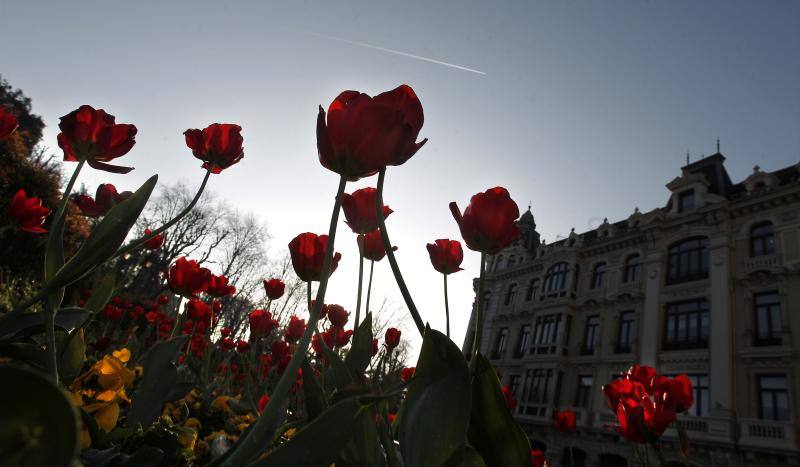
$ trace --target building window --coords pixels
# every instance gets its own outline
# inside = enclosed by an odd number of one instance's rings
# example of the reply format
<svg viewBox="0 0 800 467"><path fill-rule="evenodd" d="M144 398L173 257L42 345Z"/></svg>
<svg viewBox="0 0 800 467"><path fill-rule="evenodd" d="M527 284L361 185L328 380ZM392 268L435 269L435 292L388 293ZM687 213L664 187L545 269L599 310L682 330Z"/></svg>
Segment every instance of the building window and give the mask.
<svg viewBox="0 0 800 467"><path fill-rule="evenodd" d="M510 391L511 390L512 394L517 395L517 391L520 385L520 379L521 379L520 375L513 375L510 377L509 386Z"/></svg>
<svg viewBox="0 0 800 467"><path fill-rule="evenodd" d="M534 404L546 404L550 386L552 382L553 374L553 369L546 369L534 369L530 391L526 402Z"/></svg>
<svg viewBox="0 0 800 467"><path fill-rule="evenodd" d="M547 272L545 278L544 291L546 297L557 296L568 286L569 266L567 262L560 262L550 267Z"/></svg>
<svg viewBox="0 0 800 467"><path fill-rule="evenodd" d="M597 263L594 267L592 275L591 288L594 289L598 289L604 287L605 283L606 267L606 262L600 262L602 263Z"/></svg>
<svg viewBox="0 0 800 467"><path fill-rule="evenodd" d="M576 407L585 408L590 408L593 379L591 375L579 375L576 393L575 404Z"/></svg>
<svg viewBox="0 0 800 467"><path fill-rule="evenodd" d="M540 283L539 279L533 279L530 283L526 295L526 301L533 301L534 303L539 301L539 283Z"/></svg>
<svg viewBox="0 0 800 467"><path fill-rule="evenodd" d="M630 283L638 281L639 277L640 265L640 257L637 253L629 256L625 262L624 277L624 283Z"/></svg>
<svg viewBox="0 0 800 467"><path fill-rule="evenodd" d="M500 329L495 347L495 351L493 355L494 359L501 358L504 354L507 346L508 336L508 328L504 328L506 327Z"/></svg>
<svg viewBox="0 0 800 467"><path fill-rule="evenodd" d="M709 407L709 379L707 374L695 374L693 375L687 375L692 383L692 385L694 392L694 404L689 410L689 414L696 416L707 416Z"/></svg>
<svg viewBox="0 0 800 467"><path fill-rule="evenodd" d="M529 346L530 342L531 330L531 325L523 325L521 329L517 348L516 355L517 358L521 357Z"/></svg>
<svg viewBox="0 0 800 467"><path fill-rule="evenodd" d="M781 331L782 326L781 307L780 297L777 291L771 291L769 292L759 293L754 295L755 314L756 326L755 345L780 345L782 340Z"/></svg>
<svg viewBox="0 0 800 467"><path fill-rule="evenodd" d="M790 421L788 398L788 385L785 375L762 375L758 377L759 403L760 408L759 415L760 419L779 421Z"/></svg>
<svg viewBox="0 0 800 467"><path fill-rule="evenodd" d="M491 293L492 292L488 291L484 293L483 299L482 308L484 312L488 310L490 305L491 299Z"/></svg>
<svg viewBox="0 0 800 467"><path fill-rule="evenodd" d="M619 320L618 336L617 340L616 351L618 353L630 353L632 349L632 345L635 334L635 311L625 311L620 313Z"/></svg>
<svg viewBox="0 0 800 467"><path fill-rule="evenodd" d="M704 237L684 240L675 244L669 248L667 284L674 284L708 278L708 265L709 261L708 246L708 239Z"/></svg>
<svg viewBox="0 0 800 467"><path fill-rule="evenodd" d="M505 300L505 305L513 305L516 297L517 291L517 285L516 283L512 283L509 287Z"/></svg>
<svg viewBox="0 0 800 467"><path fill-rule="evenodd" d="M503 257L502 255L498 257L497 257L494 264L494 271L496 271L500 270L501 265L503 261Z"/></svg>
<svg viewBox="0 0 800 467"><path fill-rule="evenodd" d="M775 254L775 241L772 222L764 222L755 225L751 228L750 235L750 242L751 256L753 257L769 255Z"/></svg>
<svg viewBox="0 0 800 467"><path fill-rule="evenodd" d="M708 343L709 329L709 315L708 302L704 299L667 304L664 343L664 349L701 348L706 348Z"/></svg>
<svg viewBox="0 0 800 467"><path fill-rule="evenodd" d="M561 321L561 314L551 314L549 315L540 316L536 318L534 333L534 346L552 345L556 343L560 329ZM533 352L533 347L530 352Z"/></svg>
<svg viewBox="0 0 800 467"><path fill-rule="evenodd" d="M695 208L695 194L694 190L687 190L682 192L678 196L678 212L686 212Z"/></svg>
<svg viewBox="0 0 800 467"><path fill-rule="evenodd" d="M510 255L507 262L507 266L505 267L509 268L513 267L515 265L516 259L514 255Z"/></svg>
<svg viewBox="0 0 800 467"><path fill-rule="evenodd" d="M587 317L584 341L581 351L581 355L589 355L594 354L596 345L599 335L600 317L597 315Z"/></svg>

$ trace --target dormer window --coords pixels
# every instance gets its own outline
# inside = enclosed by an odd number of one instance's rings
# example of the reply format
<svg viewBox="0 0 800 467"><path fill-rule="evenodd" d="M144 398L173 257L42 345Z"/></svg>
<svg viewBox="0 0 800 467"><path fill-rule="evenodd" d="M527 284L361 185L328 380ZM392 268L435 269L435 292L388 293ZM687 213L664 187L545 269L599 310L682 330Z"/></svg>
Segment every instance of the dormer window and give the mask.
<svg viewBox="0 0 800 467"><path fill-rule="evenodd" d="M694 190L687 190L678 194L678 212L686 212L695 208L695 194Z"/></svg>

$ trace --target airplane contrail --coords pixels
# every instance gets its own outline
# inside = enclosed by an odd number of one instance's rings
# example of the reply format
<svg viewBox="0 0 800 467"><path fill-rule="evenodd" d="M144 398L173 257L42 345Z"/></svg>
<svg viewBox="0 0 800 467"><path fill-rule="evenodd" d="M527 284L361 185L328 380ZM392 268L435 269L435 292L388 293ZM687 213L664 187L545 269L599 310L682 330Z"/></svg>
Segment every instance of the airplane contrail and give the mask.
<svg viewBox="0 0 800 467"><path fill-rule="evenodd" d="M434 59L413 54L397 50L382 47L370 44L314 32L310 31L296 30L289 30L292 32L306 34L341 42L362 47L394 54L406 57L420 60L453 68L464 71L475 73L481 75L486 75L486 73L482 71Z"/></svg>

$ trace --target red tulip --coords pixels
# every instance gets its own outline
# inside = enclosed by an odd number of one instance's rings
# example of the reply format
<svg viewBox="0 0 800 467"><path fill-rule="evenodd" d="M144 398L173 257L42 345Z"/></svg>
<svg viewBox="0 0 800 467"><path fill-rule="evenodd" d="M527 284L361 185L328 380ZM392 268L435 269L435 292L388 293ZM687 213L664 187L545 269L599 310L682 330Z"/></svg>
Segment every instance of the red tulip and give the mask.
<svg viewBox="0 0 800 467"><path fill-rule="evenodd" d="M531 451L532 467L546 467L547 463L545 455L542 451L533 449Z"/></svg>
<svg viewBox="0 0 800 467"><path fill-rule="evenodd" d="M502 386L501 389L507 407L509 411L513 411L517 406L518 402L516 398L510 388L506 386Z"/></svg>
<svg viewBox="0 0 800 467"><path fill-rule="evenodd" d="M393 350L395 348L399 345L401 335L401 331L395 328L391 327L386 330L385 336L385 345L389 351Z"/></svg>
<svg viewBox="0 0 800 467"><path fill-rule="evenodd" d="M562 433L567 434L573 433L576 429L576 413L568 409L563 411L555 410L554 413L554 423L557 430Z"/></svg>
<svg viewBox="0 0 800 467"><path fill-rule="evenodd" d="M62 118L59 125L61 132L57 138L59 147L64 151L64 161L77 161L85 157L90 166L96 169L116 173L129 173L134 168L113 165L106 163L128 153L135 144L136 126L128 124L116 124L114 116L106 113L103 109L95 110L92 106L84 105Z"/></svg>
<svg viewBox="0 0 800 467"><path fill-rule="evenodd" d="M219 340L219 346L226 352L236 347L236 342L235 342L229 337L223 337L223 338Z"/></svg>
<svg viewBox="0 0 800 467"><path fill-rule="evenodd" d="M389 425L393 425L396 419L397 415L396 413L387 413L387 421Z"/></svg>
<svg viewBox="0 0 800 467"><path fill-rule="evenodd" d="M415 367L406 367L401 370L401 380L405 383L409 383L412 378L413 378L415 371Z"/></svg>
<svg viewBox="0 0 800 467"><path fill-rule="evenodd" d="M627 377L632 380L638 382L642 385L646 392L652 394L654 389L654 384L657 377L657 372L653 367L647 366L634 365L627 371Z"/></svg>
<svg viewBox="0 0 800 467"><path fill-rule="evenodd" d="M353 330L345 330L340 327L335 326L330 328L328 332L332 335L335 347L342 347L348 344L353 333Z"/></svg>
<svg viewBox="0 0 800 467"><path fill-rule="evenodd" d="M266 293L267 297L272 300L276 300L282 297L284 293L285 287L285 283L279 279L274 278L269 280L264 280L263 283Z"/></svg>
<svg viewBox="0 0 800 467"><path fill-rule="evenodd" d="M365 259L378 262L383 259L386 254L385 246L384 245L381 234L380 229L376 229L376 230L363 235L363 254ZM396 251L399 247L393 246L391 251Z"/></svg>
<svg viewBox="0 0 800 467"><path fill-rule="evenodd" d="M693 393L694 393L691 381L687 375L683 374L671 379L666 377L661 377L656 392L658 394L663 394L667 403L672 404L676 412L687 412L694 402Z"/></svg>
<svg viewBox="0 0 800 467"><path fill-rule="evenodd" d="M251 344L248 342L244 340L240 340L236 342L236 349L238 353L244 353L248 352L251 348Z"/></svg>
<svg viewBox="0 0 800 467"><path fill-rule="evenodd" d="M619 406L624 400L631 399L637 401L647 395L646 391L643 385L637 381L623 377L613 381L602 388L603 392L612 411L616 413Z"/></svg>
<svg viewBox="0 0 800 467"><path fill-rule="evenodd" d="M289 248L293 266L296 274L302 280L307 282L320 280L322 276L322 269L328 241L328 235L318 235L311 233L302 233L293 239L289 244ZM337 252L333 255L330 273L332 274L336 269L341 258L341 254Z"/></svg>
<svg viewBox="0 0 800 467"><path fill-rule="evenodd" d="M7 215L13 225L16 225L20 230L31 233L47 233L46 229L42 228L46 217L50 214L51 210L41 205L41 199L37 197L27 197L26 193L24 189L19 189L12 199Z"/></svg>
<svg viewBox="0 0 800 467"><path fill-rule="evenodd" d="M326 310L326 313L332 325L341 328L346 324L349 318L349 313L341 305L331 304L327 304L323 306Z"/></svg>
<svg viewBox="0 0 800 467"><path fill-rule="evenodd" d="M196 260L187 260L186 257L180 257L170 269L168 275L168 284L171 290L176 294L186 297L192 297L205 290L208 284L211 274L209 269L200 267Z"/></svg>
<svg viewBox="0 0 800 467"><path fill-rule="evenodd" d="M8 139L13 132L17 129L18 125L18 121L16 116L9 113L0 105L0 141Z"/></svg>
<svg viewBox="0 0 800 467"><path fill-rule="evenodd" d="M214 123L202 130L196 129L189 129L184 132L186 143L196 158L204 161L203 168L210 169L212 173L217 174L238 162L243 158L243 139L240 133L242 128L238 125Z"/></svg>
<svg viewBox="0 0 800 467"><path fill-rule="evenodd" d="M158 304L161 305L166 305L168 302L169 304L169 297L166 295L160 295L157 300Z"/></svg>
<svg viewBox="0 0 800 467"><path fill-rule="evenodd" d="M271 343L270 350L274 361L280 361L286 356L290 354L290 349L288 343L282 340L276 340Z"/></svg>
<svg viewBox="0 0 800 467"><path fill-rule="evenodd" d="M616 413L619 425L612 427L620 436L633 443L643 443L656 441L670 423L675 420L675 412L665 404L655 404L646 396L640 400L625 399L617 406Z"/></svg>
<svg viewBox="0 0 800 467"><path fill-rule="evenodd" d="M258 309L251 312L249 315L250 333L252 337L257 338L263 337L269 335L271 331L278 326L278 322L272 318L272 314L266 310L260 310Z"/></svg>
<svg viewBox="0 0 800 467"><path fill-rule="evenodd" d="M84 215L88 217L97 217L106 215L109 210L115 205L120 203L133 194L129 191L118 193L116 187L111 184L100 184L96 190L95 199L87 195L80 195L76 196L74 201Z"/></svg>
<svg viewBox="0 0 800 467"><path fill-rule="evenodd" d="M187 303L185 307L189 319L206 323L210 322L212 313L209 305L200 299L192 298Z"/></svg>
<svg viewBox="0 0 800 467"><path fill-rule="evenodd" d="M325 331L318 334L313 335L311 344L312 348L318 356L323 358L327 362L323 345L322 346L323 342L330 349L334 348L335 341L335 337L333 333L329 331ZM322 340L320 342L320 336Z"/></svg>
<svg viewBox="0 0 800 467"><path fill-rule="evenodd" d="M507 190L501 187L496 187L473 196L463 215L455 202L450 202L450 209L459 227L463 238L470 249L488 254L495 254L515 241L520 234L515 221L519 216L519 210L517 204L511 199Z"/></svg>
<svg viewBox="0 0 800 467"><path fill-rule="evenodd" d="M374 97L355 91L343 91L329 106L326 126L326 113L320 105L317 123L317 143L319 159L324 167L353 181L377 173L380 169L389 165L401 165L416 153L427 141L416 142L424 121L422 105L411 87L402 85L397 88Z"/></svg>
<svg viewBox="0 0 800 467"><path fill-rule="evenodd" d="M211 274L208 281L208 284L205 290L207 294L213 297L222 297L232 295L236 292L236 287L228 285L229 279L224 276Z"/></svg>
<svg viewBox="0 0 800 467"><path fill-rule="evenodd" d="M436 239L435 243L427 244L427 249L429 253L430 259L434 269L443 274L450 274L463 270L459 267L463 260L463 252L461 244L457 240L441 239Z"/></svg>
<svg viewBox="0 0 800 467"><path fill-rule="evenodd" d="M124 315L124 311L122 308L109 304L103 310L103 315L107 318L114 321L120 320Z"/></svg>
<svg viewBox="0 0 800 467"><path fill-rule="evenodd" d="M143 243L144 248L152 250L156 250L161 248L165 241L165 234L161 233L150 238ZM144 235L148 237L151 233L150 229L145 229Z"/></svg>
<svg viewBox="0 0 800 467"><path fill-rule="evenodd" d="M342 201L342 207L346 219L345 223L357 234L366 234L379 228L379 224L376 213L376 207L377 189L370 187L357 190L351 194L344 193ZM383 205L383 217L386 218L393 212L388 206Z"/></svg>
<svg viewBox="0 0 800 467"><path fill-rule="evenodd" d="M285 339L290 342L294 342L300 339L305 331L306 327L306 323L304 319L301 319L294 315L290 317L290 322L287 327L285 333Z"/></svg>
<svg viewBox="0 0 800 467"><path fill-rule="evenodd" d="M270 400L269 396L265 394L261 396L258 402L258 413L261 414L266 406L267 406Z"/></svg>

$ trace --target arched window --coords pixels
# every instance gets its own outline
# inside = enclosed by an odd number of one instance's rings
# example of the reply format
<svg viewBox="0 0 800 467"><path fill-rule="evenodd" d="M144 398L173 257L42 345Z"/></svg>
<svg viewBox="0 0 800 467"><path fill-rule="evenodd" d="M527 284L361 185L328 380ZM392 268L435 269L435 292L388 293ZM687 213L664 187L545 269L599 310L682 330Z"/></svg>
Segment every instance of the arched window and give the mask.
<svg viewBox="0 0 800 467"><path fill-rule="evenodd" d="M540 283L539 279L533 279L530 283L526 295L526 300L529 301L533 300L534 302L538 302L540 297Z"/></svg>
<svg viewBox="0 0 800 467"><path fill-rule="evenodd" d="M770 255L775 254L775 242L773 228L773 224L767 221L754 225L750 231L750 248L752 257Z"/></svg>
<svg viewBox="0 0 800 467"><path fill-rule="evenodd" d="M703 279L707 278L709 266L708 241L707 237L698 237L680 241L670 246L668 256L668 261L667 284L673 284Z"/></svg>
<svg viewBox="0 0 800 467"><path fill-rule="evenodd" d="M508 259L506 267L509 268L513 267L515 265L516 259L515 255L510 255Z"/></svg>
<svg viewBox="0 0 800 467"><path fill-rule="evenodd" d="M501 255L495 259L494 267L493 271L498 271L500 268L502 264L503 260L503 256Z"/></svg>
<svg viewBox="0 0 800 467"><path fill-rule="evenodd" d="M560 262L550 267L547 272L545 277L544 290L545 296L557 295L568 286L569 270L569 265L565 262Z"/></svg>
<svg viewBox="0 0 800 467"><path fill-rule="evenodd" d="M624 276L624 282L629 283L638 281L639 277L640 265L640 256L637 254L633 254L628 256L625 263Z"/></svg>
<svg viewBox="0 0 800 467"><path fill-rule="evenodd" d="M514 302L517 294L517 289L518 287L516 283L512 283L509 287L505 300L505 305L513 305Z"/></svg>
<svg viewBox="0 0 800 467"><path fill-rule="evenodd" d="M491 300L491 293L492 292L488 291L484 293L482 306L482 310L485 312L489 308Z"/></svg>
<svg viewBox="0 0 800 467"><path fill-rule="evenodd" d="M606 262L600 262L595 265L592 274L591 289L597 289L605 287L606 266Z"/></svg>

